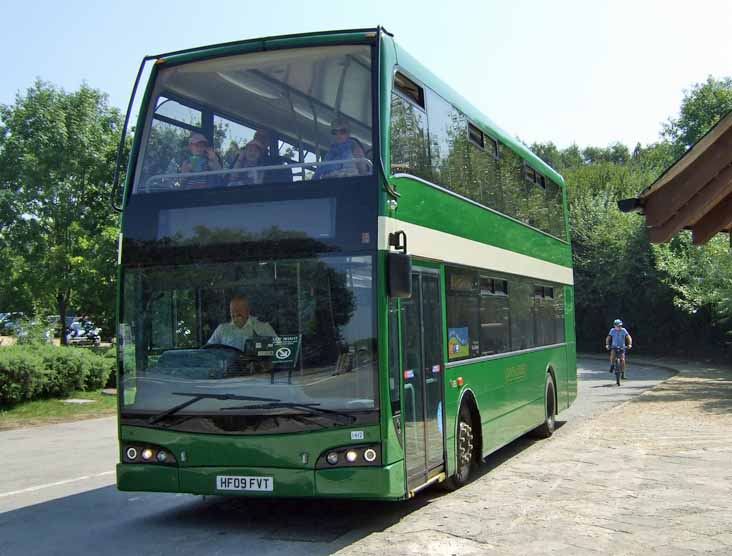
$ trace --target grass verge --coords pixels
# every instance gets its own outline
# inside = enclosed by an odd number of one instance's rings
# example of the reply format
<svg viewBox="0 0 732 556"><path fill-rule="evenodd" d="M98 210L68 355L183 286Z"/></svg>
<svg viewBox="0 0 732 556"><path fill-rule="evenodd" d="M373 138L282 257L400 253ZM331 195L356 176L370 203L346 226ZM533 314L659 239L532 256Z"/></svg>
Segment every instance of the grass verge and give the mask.
<svg viewBox="0 0 732 556"><path fill-rule="evenodd" d="M95 403L83 404L67 404L57 399L51 399L31 401L19 404L9 409L0 409L0 430L6 430L86 419L116 415L117 403L117 396L102 395L101 392L92 392L76 391L68 398L93 400Z"/></svg>

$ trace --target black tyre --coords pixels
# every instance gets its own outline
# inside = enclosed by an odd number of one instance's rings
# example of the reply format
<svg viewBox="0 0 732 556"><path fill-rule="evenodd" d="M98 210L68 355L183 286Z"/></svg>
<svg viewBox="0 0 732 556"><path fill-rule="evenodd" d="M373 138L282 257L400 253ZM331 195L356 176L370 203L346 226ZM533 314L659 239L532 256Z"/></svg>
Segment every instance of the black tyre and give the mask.
<svg viewBox="0 0 732 556"><path fill-rule="evenodd" d="M471 414L467 406L463 404L460 411L457 433L456 452L457 450L457 468L455 474L445 481L444 486L449 490L455 490L467 484L476 461L475 450L475 436Z"/></svg>
<svg viewBox="0 0 732 556"><path fill-rule="evenodd" d="M617 386L620 386L621 382L621 374L619 365L616 364L615 374L616 378L616 382Z"/></svg>
<svg viewBox="0 0 732 556"><path fill-rule="evenodd" d="M548 438L552 436L556 426L556 422L555 418L556 414L556 398L555 394L556 390L553 378L551 374L547 374L545 390L545 419L543 424L533 430L534 435L540 438Z"/></svg>

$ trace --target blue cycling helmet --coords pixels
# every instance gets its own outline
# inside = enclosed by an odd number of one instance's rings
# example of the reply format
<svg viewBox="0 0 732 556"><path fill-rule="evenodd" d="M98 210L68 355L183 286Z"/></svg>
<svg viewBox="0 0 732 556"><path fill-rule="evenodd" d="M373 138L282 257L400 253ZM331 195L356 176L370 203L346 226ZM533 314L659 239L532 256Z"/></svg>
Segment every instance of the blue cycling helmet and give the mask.
<svg viewBox="0 0 732 556"><path fill-rule="evenodd" d="M613 325L616 326L622 326L623 324L622 320L618 319L616 319L613 321Z"/></svg>

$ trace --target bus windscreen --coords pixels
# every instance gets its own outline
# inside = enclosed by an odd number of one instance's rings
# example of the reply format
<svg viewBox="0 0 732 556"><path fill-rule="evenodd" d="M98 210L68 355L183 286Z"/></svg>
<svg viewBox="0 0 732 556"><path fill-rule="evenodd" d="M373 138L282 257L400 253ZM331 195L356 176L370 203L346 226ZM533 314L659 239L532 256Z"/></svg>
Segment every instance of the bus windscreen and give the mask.
<svg viewBox="0 0 732 556"><path fill-rule="evenodd" d="M224 57L163 67L159 70L145 124L141 155L136 170L133 194L200 189L243 187L262 184L276 184L370 175L373 169L371 46L347 45L279 50Z"/></svg>

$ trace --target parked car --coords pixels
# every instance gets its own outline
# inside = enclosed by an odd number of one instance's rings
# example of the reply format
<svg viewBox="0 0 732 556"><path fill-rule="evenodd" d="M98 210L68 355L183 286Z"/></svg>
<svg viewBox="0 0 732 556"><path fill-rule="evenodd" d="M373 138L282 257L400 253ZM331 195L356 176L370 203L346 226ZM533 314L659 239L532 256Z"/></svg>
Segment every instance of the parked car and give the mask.
<svg viewBox="0 0 732 556"><path fill-rule="evenodd" d="M0 335L16 335L19 324L25 317L24 313L20 312L10 312L2 314L2 318L0 318Z"/></svg>
<svg viewBox="0 0 732 556"><path fill-rule="evenodd" d="M53 327L49 327L48 323L43 320L33 319L34 320L22 319L15 323L14 333L18 343L28 343L37 342L52 343L53 337Z"/></svg>

